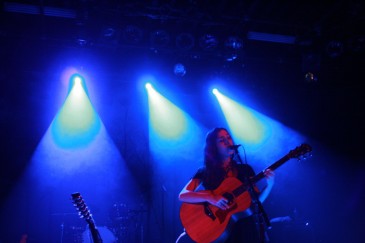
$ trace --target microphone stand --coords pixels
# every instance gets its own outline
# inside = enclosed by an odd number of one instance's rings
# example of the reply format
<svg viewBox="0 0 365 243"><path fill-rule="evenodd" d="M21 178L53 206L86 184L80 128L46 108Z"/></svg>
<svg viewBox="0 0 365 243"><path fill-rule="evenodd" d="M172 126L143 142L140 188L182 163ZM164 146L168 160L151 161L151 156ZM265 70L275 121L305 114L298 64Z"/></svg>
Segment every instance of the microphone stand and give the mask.
<svg viewBox="0 0 365 243"><path fill-rule="evenodd" d="M253 206L254 216L258 234L259 234L259 242L262 243L266 242L264 240L269 241L268 236L266 230L271 228L271 224L262 204L259 199L258 193L254 190L254 185L248 176L245 175L245 182L244 182L247 187L250 194ZM238 147L234 147L235 155L238 159L241 164L243 164L243 162L240 156L239 157Z"/></svg>

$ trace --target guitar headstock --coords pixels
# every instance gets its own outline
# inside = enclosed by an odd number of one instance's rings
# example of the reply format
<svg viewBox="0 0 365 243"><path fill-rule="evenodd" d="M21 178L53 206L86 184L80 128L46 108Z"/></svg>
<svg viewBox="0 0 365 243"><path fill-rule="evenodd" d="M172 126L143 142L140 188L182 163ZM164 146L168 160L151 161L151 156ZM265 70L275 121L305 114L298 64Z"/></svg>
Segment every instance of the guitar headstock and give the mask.
<svg viewBox="0 0 365 243"><path fill-rule="evenodd" d="M312 150L311 146L307 144L301 144L301 145L292 150L288 153L288 156L291 158L299 158L297 159L306 158L308 156L308 152L309 154ZM309 155L310 157L310 154Z"/></svg>
<svg viewBox="0 0 365 243"><path fill-rule="evenodd" d="M82 197L80 193L76 192L76 193L71 194L73 202L74 207L75 206L79 213L80 218L84 218L87 222L89 226L91 233L92 238L94 243L102 243L103 241L99 232L96 226L91 214Z"/></svg>
<svg viewBox="0 0 365 243"><path fill-rule="evenodd" d="M80 218L84 218L89 224L93 224L94 223L93 220L92 215L90 212L90 211L86 205L80 193L78 192L71 194L72 198L73 204L77 210L80 217Z"/></svg>

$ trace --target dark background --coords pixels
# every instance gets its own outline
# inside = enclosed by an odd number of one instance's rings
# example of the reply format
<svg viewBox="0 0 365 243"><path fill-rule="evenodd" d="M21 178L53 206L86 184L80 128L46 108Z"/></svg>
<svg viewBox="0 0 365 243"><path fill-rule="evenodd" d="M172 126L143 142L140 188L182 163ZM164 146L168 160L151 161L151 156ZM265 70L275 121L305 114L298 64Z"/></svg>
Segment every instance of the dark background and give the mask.
<svg viewBox="0 0 365 243"><path fill-rule="evenodd" d="M268 116L312 139L325 148L327 155L317 157L317 176L321 176L325 184L319 184L315 193L321 194L330 187L331 191L325 201L326 208L315 213L319 222L323 212L327 226L321 233L317 233L316 242L334 242L353 237L354 242L365 242L358 232L364 225L364 211L360 205L364 203L364 181L363 138L365 134L363 96L365 37L364 3L360 1L333 1L329 3L302 1L133 1L30 1L6 1L1 4L0 35L0 59L1 189L1 206L22 174L39 142L60 106L63 97L55 98L55 90L60 88L60 74L65 67L71 65L94 74L93 79L104 83L96 107L102 103L109 104L108 108L98 111L117 146L124 154L127 163L133 164L134 151L126 150L124 144L128 129L139 119L138 111L123 129L114 121L125 119L117 107L127 107L135 97L133 91L140 68L153 70L173 82L170 86L179 88L181 96L193 97L196 101L195 117L207 127L213 125L209 104L199 97L206 90L210 78L224 78L227 85L234 85L255 101L255 107ZM260 41L248 37L252 31L292 36L296 40L290 44L276 43L271 40ZM223 42L230 36L238 36L242 41L242 48L234 49ZM328 221L335 221L340 225L347 225L338 237L332 235ZM173 68L176 63L184 63L187 73L183 76L175 75ZM190 33L195 43L177 41L180 33ZM200 37L206 34L215 35L219 43L205 42ZM149 187L149 180L141 181L142 192ZM169 36L164 36L160 33L152 37L156 30L165 30ZM129 26L137 26L139 31L130 31ZM314 78L308 78L308 74L313 74ZM135 175L140 176L135 168Z"/></svg>

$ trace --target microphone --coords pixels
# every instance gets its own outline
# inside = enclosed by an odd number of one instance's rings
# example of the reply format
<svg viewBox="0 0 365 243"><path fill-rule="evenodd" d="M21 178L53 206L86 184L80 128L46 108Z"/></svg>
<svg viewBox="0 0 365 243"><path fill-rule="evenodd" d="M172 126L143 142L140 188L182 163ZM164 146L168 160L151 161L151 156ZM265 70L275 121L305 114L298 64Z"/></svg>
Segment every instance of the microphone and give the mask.
<svg viewBox="0 0 365 243"><path fill-rule="evenodd" d="M227 147L232 150L237 150L241 145L242 144L236 144L238 145L233 145Z"/></svg>

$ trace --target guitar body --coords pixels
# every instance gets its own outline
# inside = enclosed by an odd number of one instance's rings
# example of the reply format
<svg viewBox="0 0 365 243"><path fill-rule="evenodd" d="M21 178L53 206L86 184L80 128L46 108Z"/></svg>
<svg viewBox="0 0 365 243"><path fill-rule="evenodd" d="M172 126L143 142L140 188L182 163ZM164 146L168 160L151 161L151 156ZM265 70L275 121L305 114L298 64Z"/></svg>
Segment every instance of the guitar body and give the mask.
<svg viewBox="0 0 365 243"><path fill-rule="evenodd" d="M217 242L225 239L227 234L223 233L230 228L230 224L229 224L232 217L235 213L241 212L249 208L251 204L251 198L248 191L245 191L236 197L233 191L244 187L241 181L233 177L229 177L222 182L218 188L213 191L213 194L222 195L228 199L231 206L229 210L223 210L213 205L206 203L183 203L180 209L180 219L188 235L195 241L199 243L209 243L217 240Z"/></svg>

